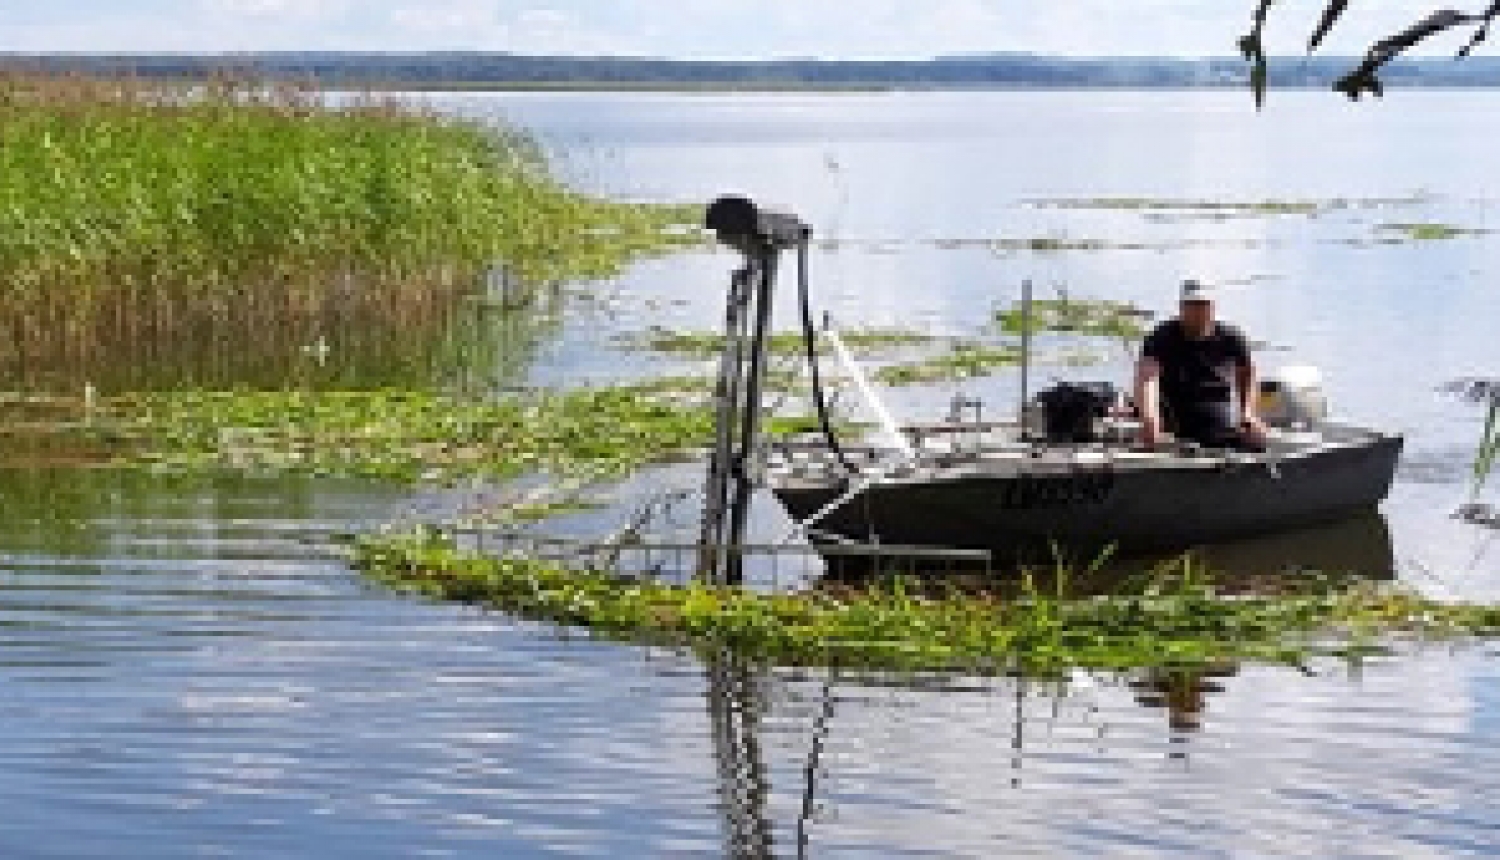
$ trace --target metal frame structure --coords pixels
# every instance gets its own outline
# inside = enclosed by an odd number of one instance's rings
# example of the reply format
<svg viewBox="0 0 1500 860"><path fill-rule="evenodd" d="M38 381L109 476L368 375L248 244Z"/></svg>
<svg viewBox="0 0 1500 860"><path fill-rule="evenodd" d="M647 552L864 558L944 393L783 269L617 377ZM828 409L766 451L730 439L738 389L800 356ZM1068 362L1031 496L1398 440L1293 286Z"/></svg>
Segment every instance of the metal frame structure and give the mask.
<svg viewBox="0 0 1500 860"><path fill-rule="evenodd" d="M762 211L745 197L719 197L706 211L705 226L716 233L719 242L742 253L744 266L733 273L726 309L723 348L715 391L717 423L715 444L706 478L703 521L700 542L699 575L717 584L739 584L743 578L742 548L755 484L753 472L761 428L761 406L775 282L782 251L793 249L805 250L812 230L795 216Z"/></svg>

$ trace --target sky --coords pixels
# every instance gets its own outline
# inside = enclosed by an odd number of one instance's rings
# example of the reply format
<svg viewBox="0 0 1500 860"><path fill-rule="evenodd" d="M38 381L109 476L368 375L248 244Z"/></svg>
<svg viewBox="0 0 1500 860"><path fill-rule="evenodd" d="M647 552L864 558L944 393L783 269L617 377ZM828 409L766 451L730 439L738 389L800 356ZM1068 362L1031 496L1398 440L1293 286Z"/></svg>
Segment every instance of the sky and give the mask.
<svg viewBox="0 0 1500 860"><path fill-rule="evenodd" d="M212 52L272 50L347 50L402 51L467 50L596 55L640 55L685 58L916 58L959 53L1018 51L1072 55L1227 56L1248 26L1253 0L49 0L0 0L0 52ZM1373 39L1392 33L1432 10L1435 0L1363 0L1354 6L1324 52L1361 54ZM1273 53L1299 53L1324 0L1278 0L1267 35ZM1452 0L1451 5L1475 5L1480 0ZM1459 36L1438 47L1450 52Z"/></svg>

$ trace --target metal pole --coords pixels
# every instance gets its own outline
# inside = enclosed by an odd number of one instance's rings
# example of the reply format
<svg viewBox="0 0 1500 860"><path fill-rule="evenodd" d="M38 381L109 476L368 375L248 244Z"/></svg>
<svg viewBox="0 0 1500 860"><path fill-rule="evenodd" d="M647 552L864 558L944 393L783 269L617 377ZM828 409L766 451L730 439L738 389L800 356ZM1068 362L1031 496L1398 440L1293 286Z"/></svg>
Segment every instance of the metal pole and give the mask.
<svg viewBox="0 0 1500 860"><path fill-rule="evenodd" d="M726 312L720 368L715 390L716 408L716 441L707 476L698 568L699 578L706 578L717 583L723 570L726 516L734 455L734 429L738 421L744 370L745 325L755 272L753 261L733 274Z"/></svg>
<svg viewBox="0 0 1500 860"><path fill-rule="evenodd" d="M1025 279L1022 286L1021 329L1020 406L1017 415L1022 438L1028 438L1029 428L1026 421L1027 408L1029 399L1029 381L1031 353L1032 329L1032 280Z"/></svg>
<svg viewBox="0 0 1500 860"><path fill-rule="evenodd" d="M751 458L755 455L761 426L761 402L767 343L772 314L772 295L777 269L779 250L768 248L759 253L754 332L751 336L740 419L741 423L738 449L734 463L734 485L729 509L730 527L724 577L726 584L737 585L742 582L743 570L742 546L754 489L751 471Z"/></svg>

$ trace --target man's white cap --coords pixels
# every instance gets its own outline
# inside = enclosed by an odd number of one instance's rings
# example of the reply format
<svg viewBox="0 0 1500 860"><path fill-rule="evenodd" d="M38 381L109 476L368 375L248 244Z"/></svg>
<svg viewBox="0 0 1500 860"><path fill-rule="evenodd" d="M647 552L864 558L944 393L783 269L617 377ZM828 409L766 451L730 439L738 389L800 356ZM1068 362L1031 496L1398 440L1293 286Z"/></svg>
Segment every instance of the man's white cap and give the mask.
<svg viewBox="0 0 1500 860"><path fill-rule="evenodd" d="M1194 279L1189 279L1182 282L1180 301L1186 302L1193 301L1213 301L1212 292L1202 283Z"/></svg>

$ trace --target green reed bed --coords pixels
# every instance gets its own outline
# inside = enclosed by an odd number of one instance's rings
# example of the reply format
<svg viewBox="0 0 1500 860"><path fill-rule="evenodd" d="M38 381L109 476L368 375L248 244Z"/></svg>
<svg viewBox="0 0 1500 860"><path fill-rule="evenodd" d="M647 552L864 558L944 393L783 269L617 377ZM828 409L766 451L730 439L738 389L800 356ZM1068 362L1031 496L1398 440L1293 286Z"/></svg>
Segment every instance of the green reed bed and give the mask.
<svg viewBox="0 0 1500 860"><path fill-rule="evenodd" d="M684 215L673 210L608 202L576 194L551 177L536 148L519 135L365 97L335 106L313 92L229 82L174 88L163 84L0 77L0 236L0 265L13 289L61 279L83 282L137 275L189 281L204 288L270 272L326 267L412 273L449 265L483 265L502 258L538 277L607 272L630 251L661 247L663 229Z"/></svg>
<svg viewBox="0 0 1500 860"><path fill-rule="evenodd" d="M19 334L53 331L84 339L107 327L143 334L189 330L193 316L215 315L218 302L262 322L316 311L349 291L389 293L396 303L418 301L433 292L472 291L476 273L502 259L525 281L610 274L635 255L664 248L682 239L674 225L691 220L684 210L603 201L574 192L552 177L536 147L519 135L372 98L333 103L314 92L225 81L190 86L111 80L0 76L0 322Z"/></svg>
<svg viewBox="0 0 1500 860"><path fill-rule="evenodd" d="M1295 664L1320 654L1369 652L1394 638L1443 639L1500 635L1500 607L1439 604L1405 592L1360 585L1269 597L1225 596L1190 574L1165 587L1091 598L1068 598L1065 591L1031 587L1012 597L961 592L921 594L898 578L851 590L772 594L702 585L677 586L525 559L497 559L466 552L436 529L363 538L353 546L354 562L368 577L392 587L438 599L478 603L522 617L586 629L617 640L731 650L746 658L774 664L913 670L1052 672L1074 667L1113 669L1250 660Z"/></svg>
<svg viewBox="0 0 1500 860"><path fill-rule="evenodd" d="M529 354L557 321L543 314L476 311L462 293L471 283L412 280L332 289L304 304L277 284L200 300L98 300L89 311L58 302L58 325L42 324L36 305L0 317L0 378L20 390L75 393L87 382L109 392L189 388L221 388L237 385L264 388L310 385L331 388L418 387L468 371L497 356L513 364Z"/></svg>

